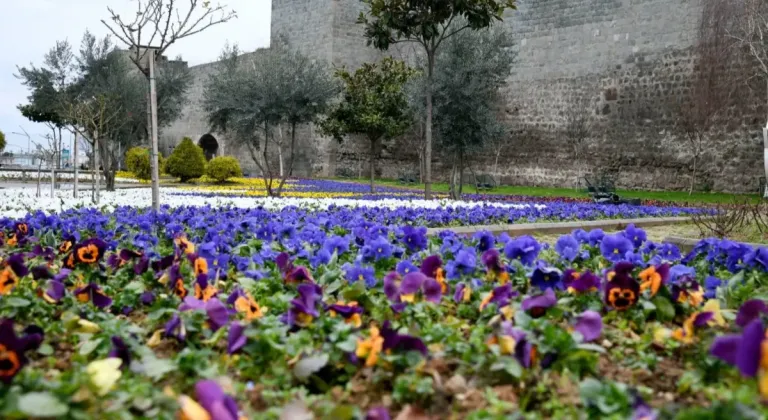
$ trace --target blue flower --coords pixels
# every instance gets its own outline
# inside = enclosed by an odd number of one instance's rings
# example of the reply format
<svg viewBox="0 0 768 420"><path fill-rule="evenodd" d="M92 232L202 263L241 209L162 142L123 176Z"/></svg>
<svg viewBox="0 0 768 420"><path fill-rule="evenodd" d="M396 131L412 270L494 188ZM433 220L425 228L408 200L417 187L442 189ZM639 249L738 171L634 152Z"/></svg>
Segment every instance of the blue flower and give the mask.
<svg viewBox="0 0 768 420"><path fill-rule="evenodd" d="M705 295L704 293L705 298L710 299L715 298L717 289L719 287L723 284L723 281L716 277L712 276L708 276L705 280L704 283Z"/></svg>
<svg viewBox="0 0 768 420"><path fill-rule="evenodd" d="M354 283L358 281L363 281L368 288L376 286L375 270L371 267L361 266L357 263L353 265L348 262L341 267L345 272L345 278L350 283Z"/></svg>
<svg viewBox="0 0 768 420"><path fill-rule="evenodd" d="M410 251L419 251L425 249L427 246L427 237L426 235L427 231L426 227L415 227L407 225L401 228L401 235L400 240Z"/></svg>
<svg viewBox="0 0 768 420"><path fill-rule="evenodd" d="M327 249L323 248L318 250L314 256L310 258L310 264L313 268L317 268L322 265L328 264L331 259L331 255Z"/></svg>
<svg viewBox="0 0 768 420"><path fill-rule="evenodd" d="M482 231L476 233L473 237L474 240L478 242L476 246L478 251L483 252L489 249L495 245L495 240L494 235L487 231Z"/></svg>
<svg viewBox="0 0 768 420"><path fill-rule="evenodd" d="M388 258L392 256L392 246L386 238L387 237L380 236L369 243L374 256L375 260L379 260Z"/></svg>
<svg viewBox="0 0 768 420"><path fill-rule="evenodd" d="M641 246L643 242L645 242L647 238L647 234L644 230L640 228L636 228L634 224L629 224L626 228L623 233L625 237L631 241L636 248Z"/></svg>
<svg viewBox="0 0 768 420"><path fill-rule="evenodd" d="M419 271L419 270L411 261L407 260L402 260L396 264L396 272L402 276L404 276L409 273Z"/></svg>
<svg viewBox="0 0 768 420"><path fill-rule="evenodd" d="M530 279L531 285L536 287L545 292L548 288L561 290L565 288L562 282L562 272L554 267L547 267L544 262L540 261L537 265L537 267L533 272Z"/></svg>
<svg viewBox="0 0 768 420"><path fill-rule="evenodd" d="M676 245L669 243L663 243L657 250L657 254L660 255L663 260L670 261L675 261L681 259L681 254L679 249Z"/></svg>
<svg viewBox="0 0 768 420"><path fill-rule="evenodd" d="M590 231L587 236L589 245L592 246L596 246L602 241L605 236L604 230L600 229L595 229L591 231Z"/></svg>
<svg viewBox="0 0 768 420"><path fill-rule="evenodd" d="M348 239L338 236L334 235L327 238L323 244L323 249L327 251L329 254L333 254L334 251L340 256L348 251L350 246L350 242Z"/></svg>
<svg viewBox="0 0 768 420"><path fill-rule="evenodd" d="M687 277L693 279L696 277L696 272L695 268L680 264L678 264L671 267L670 270L669 282L672 284L676 284L680 279Z"/></svg>
<svg viewBox="0 0 768 420"><path fill-rule="evenodd" d="M542 246L531 236L527 235L526 236L522 236L509 241L505 246L504 251L506 256L511 260L517 259L524 265L532 265L538 256Z"/></svg>
<svg viewBox="0 0 768 420"><path fill-rule="evenodd" d="M627 252L631 251L633 247L632 243L623 235L620 233L610 235L604 235L600 244L600 250L603 256L608 260L615 263L624 259Z"/></svg>
<svg viewBox="0 0 768 420"><path fill-rule="evenodd" d="M572 263L579 255L579 249L580 245L574 236L570 235L562 235L557 241L555 245L555 249L558 254L564 259Z"/></svg>
<svg viewBox="0 0 768 420"><path fill-rule="evenodd" d="M450 261L446 264L447 277L450 279L457 279L464 275L468 275L474 272L476 265L476 255L474 249L461 249L455 256L454 260Z"/></svg>

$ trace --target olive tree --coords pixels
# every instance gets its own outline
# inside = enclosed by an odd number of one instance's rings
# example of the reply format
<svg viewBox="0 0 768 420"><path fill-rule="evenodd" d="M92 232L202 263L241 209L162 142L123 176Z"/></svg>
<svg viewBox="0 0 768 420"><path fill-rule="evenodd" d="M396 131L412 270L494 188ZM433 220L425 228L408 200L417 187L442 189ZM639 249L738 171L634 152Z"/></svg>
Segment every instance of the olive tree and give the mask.
<svg viewBox="0 0 768 420"><path fill-rule="evenodd" d="M292 171L296 149L297 129L300 125L313 122L320 115L324 113L330 102L338 94L338 87L328 66L312 60L280 39L270 49L257 51L248 55L241 55L237 47L226 48L222 56L220 71L210 77L204 89L204 107L212 129L229 132L234 142L247 148L251 157L262 173L267 194L271 196L280 196L287 177ZM281 123L290 127L289 157L288 169L281 174L270 164L269 147L274 130Z"/></svg>

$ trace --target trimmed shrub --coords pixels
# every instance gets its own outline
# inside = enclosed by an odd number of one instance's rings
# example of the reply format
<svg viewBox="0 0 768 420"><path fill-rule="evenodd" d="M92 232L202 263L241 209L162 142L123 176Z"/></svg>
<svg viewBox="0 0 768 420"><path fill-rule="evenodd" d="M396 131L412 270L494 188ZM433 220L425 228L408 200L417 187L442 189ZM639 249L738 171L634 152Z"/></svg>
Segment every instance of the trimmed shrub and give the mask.
<svg viewBox="0 0 768 420"><path fill-rule="evenodd" d="M148 160L148 151L146 148L138 147L132 147L126 151L125 156L125 162L127 170L135 174L140 163L144 155L147 155L147 162Z"/></svg>
<svg viewBox="0 0 768 420"><path fill-rule="evenodd" d="M191 179L200 177L204 174L206 162L203 150L194 144L190 138L185 137L179 145L174 150L167 160L165 165L167 173L172 176L179 178L183 183Z"/></svg>
<svg viewBox="0 0 768 420"><path fill-rule="evenodd" d="M229 156L221 156L213 158L209 161L206 167L206 175L217 182L221 183L232 177L239 177L243 175L238 161L236 158Z"/></svg>
<svg viewBox="0 0 768 420"><path fill-rule="evenodd" d="M147 180L151 179L150 153L148 149L140 147L133 147L126 152L126 166L129 171L133 173L135 177L141 180Z"/></svg>

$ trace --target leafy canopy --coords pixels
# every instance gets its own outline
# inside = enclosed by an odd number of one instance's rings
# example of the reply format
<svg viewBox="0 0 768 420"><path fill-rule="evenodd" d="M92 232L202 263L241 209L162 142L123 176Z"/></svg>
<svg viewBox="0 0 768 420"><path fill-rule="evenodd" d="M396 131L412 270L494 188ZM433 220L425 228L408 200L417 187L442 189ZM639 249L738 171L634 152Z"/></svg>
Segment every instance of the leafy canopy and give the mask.
<svg viewBox="0 0 768 420"><path fill-rule="evenodd" d="M511 50L509 36L500 28L492 28L484 30L464 32L448 41L438 58L439 66L435 77L434 94L436 125L438 140L443 150L450 153L461 154L481 150L488 141L503 135L504 131L503 126L498 117L499 92L511 70L515 55Z"/></svg>
<svg viewBox="0 0 768 420"><path fill-rule="evenodd" d="M352 74L343 69L337 71L336 75L345 85L343 100L330 111L327 119L322 122L321 127L324 134L335 138L340 141L346 134L363 134L373 141L383 138L390 138L400 135L410 126L412 119L408 111L408 103L404 88L405 84L416 72L401 61L386 58L379 63L366 63Z"/></svg>
<svg viewBox="0 0 768 420"><path fill-rule="evenodd" d="M365 35L369 43L380 49L385 50L392 44L402 41L415 41L420 43L428 50L435 51L443 40L467 28L476 29L486 28L495 20L501 20L505 9L516 9L515 0L361 0L371 8L367 16L362 12L357 21L365 25ZM464 17L464 24L458 27L452 26L453 21Z"/></svg>

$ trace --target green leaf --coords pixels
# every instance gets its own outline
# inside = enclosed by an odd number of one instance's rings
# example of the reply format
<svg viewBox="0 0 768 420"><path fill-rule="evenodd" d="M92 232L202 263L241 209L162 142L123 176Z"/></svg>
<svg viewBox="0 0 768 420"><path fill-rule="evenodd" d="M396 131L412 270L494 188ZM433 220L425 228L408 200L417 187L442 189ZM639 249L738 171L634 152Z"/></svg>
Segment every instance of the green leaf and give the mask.
<svg viewBox="0 0 768 420"><path fill-rule="evenodd" d="M323 368L328 363L329 357L327 354L323 353L324 354L315 355L303 358L294 366L293 372L296 377L301 380L306 380L309 376Z"/></svg>
<svg viewBox="0 0 768 420"><path fill-rule="evenodd" d="M357 341L355 337L354 336L350 336L344 341L340 342L336 344L336 347L345 352L352 352L356 350L357 345Z"/></svg>
<svg viewBox="0 0 768 420"><path fill-rule="evenodd" d="M142 369L145 374L156 381L162 378L164 375L177 369L176 365L171 360L157 358L153 355L149 355L141 360Z"/></svg>
<svg viewBox="0 0 768 420"><path fill-rule="evenodd" d="M342 287L344 283L342 279L336 279L338 280L334 281L327 286L324 291L326 295L332 294L338 290Z"/></svg>
<svg viewBox="0 0 768 420"><path fill-rule="evenodd" d="M48 356L53 355L54 351L53 347L49 344L48 343L44 343L38 348L37 353L43 355Z"/></svg>
<svg viewBox="0 0 768 420"><path fill-rule="evenodd" d="M341 420L351 420L355 418L356 410L355 406L343 405L338 405L331 411L328 417L329 418Z"/></svg>
<svg viewBox="0 0 768 420"><path fill-rule="evenodd" d="M577 346L578 349L593 351L600 353L606 353L606 349L603 347L599 345L591 343L582 343Z"/></svg>
<svg viewBox="0 0 768 420"><path fill-rule="evenodd" d="M68 406L63 403L52 394L48 392L32 392L23 395L19 398L18 405L19 410L30 417L40 417L45 418L65 416L68 412Z"/></svg>
<svg viewBox="0 0 768 420"><path fill-rule="evenodd" d="M89 354L95 350L99 346L103 340L102 338L96 338L96 339L85 341L81 346L79 350L79 354L85 356Z"/></svg>
<svg viewBox="0 0 768 420"><path fill-rule="evenodd" d="M132 281L125 286L124 290L132 291L136 293L143 293L145 289L145 287L143 283L139 281Z"/></svg>
<svg viewBox="0 0 768 420"><path fill-rule="evenodd" d="M669 321L673 319L675 315L675 311L674 307L670 301L666 298L658 295L651 300L656 307L657 311L657 318L661 321Z"/></svg>
<svg viewBox="0 0 768 420"><path fill-rule="evenodd" d="M10 297L5 300L5 304L10 307L25 307L30 305L31 301L28 300L23 298L17 297Z"/></svg>

